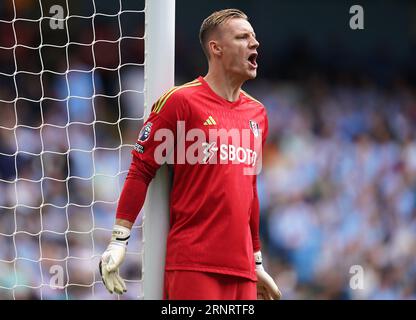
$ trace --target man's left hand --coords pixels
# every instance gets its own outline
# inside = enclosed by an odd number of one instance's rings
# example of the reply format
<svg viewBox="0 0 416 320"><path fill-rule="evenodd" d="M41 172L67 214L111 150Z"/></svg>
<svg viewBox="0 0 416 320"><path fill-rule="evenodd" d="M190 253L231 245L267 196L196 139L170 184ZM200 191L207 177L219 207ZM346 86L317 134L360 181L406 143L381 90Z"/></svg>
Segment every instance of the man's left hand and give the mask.
<svg viewBox="0 0 416 320"><path fill-rule="evenodd" d="M264 300L280 300L282 295L277 285L270 275L264 270L262 263L261 252L259 251L255 253L256 269L257 279L258 277L257 284L257 298Z"/></svg>

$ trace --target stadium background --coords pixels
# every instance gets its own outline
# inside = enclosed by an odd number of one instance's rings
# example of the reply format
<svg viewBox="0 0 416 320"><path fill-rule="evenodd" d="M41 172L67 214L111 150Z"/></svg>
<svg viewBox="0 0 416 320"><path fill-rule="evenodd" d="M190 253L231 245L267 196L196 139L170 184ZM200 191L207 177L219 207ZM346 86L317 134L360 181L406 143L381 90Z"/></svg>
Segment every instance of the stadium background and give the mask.
<svg viewBox="0 0 416 320"><path fill-rule="evenodd" d="M411 1L273 1L204 1L176 0L176 85L206 73L206 63L198 41L198 32L202 19L213 10L229 7L238 7L247 13L260 41L259 77L245 86L248 92L263 102L268 110L270 130L258 187L261 205L261 232L266 268L275 277L286 299L416 299L416 119L416 4ZM143 90L143 41L138 39L121 39L119 57L117 43L90 43L95 39L117 40L120 36L117 18L98 16L93 19L70 18L68 24L70 40L86 45L71 44L68 49L68 65L71 70L89 70L93 65L111 69L129 61L138 65L121 67L120 71L70 72L68 86L59 75L45 73L41 82L37 76L19 73L15 78L21 96L36 100L43 96L63 98L69 93L90 98L94 92L106 95L92 99L70 99L68 115L64 102L44 101L41 107L39 103L19 99L16 105L6 102L16 98L14 78L6 75L14 72L14 54L19 70L37 72L41 69L63 71L67 69L65 48L44 48L40 60L38 50L19 47L15 49L0 49L0 156L0 181L13 181L16 177L15 160L19 177L36 180L47 176L58 180L44 180L42 187L35 183L18 183L19 200L35 207L42 201L60 206L70 202L84 205L58 209L50 205L42 210L18 207L15 217L13 209L4 209L17 203L11 183L0 183L0 284L0 299L11 299L13 283L24 284L14 289L16 298L40 298L40 290L27 288L47 282L49 266L57 261L32 262L40 258L63 259L68 256L95 257L94 261L72 259L62 263L69 281L86 285L68 287L69 299L91 299L91 283L98 280L96 261L108 242L108 232L91 231L93 227L110 228L113 222L116 197L125 175L112 180L87 179L93 173L115 174L129 165L129 146L119 150L98 150L93 153L71 151L69 157L58 153L35 156L19 153L14 155L16 150L39 153L42 145L55 152L64 152L69 149L90 150L94 147L117 148L120 142L134 144L142 121L135 119L143 114L143 95L126 92L116 96L121 89ZM15 21L17 43L35 46L40 44L39 23ZM121 15L123 35L143 36L143 13L130 13ZM363 5L365 15L365 30L349 29L349 8L354 4ZM67 43L67 30L51 30L43 26L42 42L58 45ZM17 1L17 17L39 18L39 2ZM12 24L1 22L0 27L0 48L15 45ZM360 265L364 271L364 289L352 291L350 267ZM71 9L88 17L94 11L90 1L71 1ZM96 11L115 14L119 9L119 1L97 1ZM133 255L122 271L133 279L141 276ZM11 1L2 1L0 5L1 20L11 20L14 16ZM41 297L51 299L67 298L63 291L43 287ZM36 128L43 123L68 124L67 130L45 126L42 131ZM97 298L110 298L101 285L95 283ZM126 8L144 8L140 1L122 1ZM21 234L11 237L14 230L25 230L38 235ZM141 249L135 238L129 244L130 250ZM109 201L89 206L93 197ZM85 179L69 179L67 190L64 180L68 175ZM43 5L64 4L59 1L43 1ZM94 117L105 122L90 125ZM11 129L17 124L25 126L16 128L16 139ZM48 229L57 231L43 233L40 238L37 232ZM130 289L127 298L136 296ZM30 259L14 261L17 256Z"/></svg>

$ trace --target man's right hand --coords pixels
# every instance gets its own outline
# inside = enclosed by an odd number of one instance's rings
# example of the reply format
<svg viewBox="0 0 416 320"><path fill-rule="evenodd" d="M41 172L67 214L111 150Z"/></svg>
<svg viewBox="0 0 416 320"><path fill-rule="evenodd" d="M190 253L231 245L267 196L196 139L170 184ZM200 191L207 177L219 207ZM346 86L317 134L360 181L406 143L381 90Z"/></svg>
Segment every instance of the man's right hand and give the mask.
<svg viewBox="0 0 416 320"><path fill-rule="evenodd" d="M100 261L99 266L99 270L104 284L109 292L112 293L122 294L127 291L126 286L124 280L120 277L119 272L119 268L123 261L125 257L128 240L130 237L130 229L119 225L114 225L111 241L106 250L103 254Z"/></svg>

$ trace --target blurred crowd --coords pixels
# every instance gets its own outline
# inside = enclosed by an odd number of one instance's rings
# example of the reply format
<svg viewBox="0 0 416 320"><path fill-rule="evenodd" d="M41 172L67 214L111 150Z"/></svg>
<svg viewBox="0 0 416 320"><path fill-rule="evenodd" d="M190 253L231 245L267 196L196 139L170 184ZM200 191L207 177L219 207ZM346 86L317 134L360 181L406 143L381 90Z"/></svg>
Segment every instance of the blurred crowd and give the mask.
<svg viewBox="0 0 416 320"><path fill-rule="evenodd" d="M265 93L261 98L269 111L270 131L260 183L263 243L267 249L269 266L273 271L287 299L416 299L416 177L416 88L401 80L388 89L384 89L367 79L358 82L346 79L334 84L317 77L312 77L302 85L295 83L272 83L261 89ZM357 289L355 283L357 270L363 270L362 282Z"/></svg>
<svg viewBox="0 0 416 320"><path fill-rule="evenodd" d="M285 299L416 299L416 130L416 86L404 78L397 77L387 86L363 74L356 76L342 72L335 79L315 71L302 79L260 78L248 84L247 91L266 105L269 118L269 135L263 158L263 169L258 180L261 209L261 232L266 268L276 278ZM36 49L40 36L32 25L15 23L17 41L10 32L11 23L0 23L0 213L0 299L115 299L103 288L97 268L99 258L108 243L118 197L130 162L130 153L143 119L143 40L125 41L118 55L118 43L99 42L92 47L88 32L78 32L80 45L72 44L66 48L59 48L60 34L42 35L51 43L42 50L14 46L17 42ZM127 300L142 295L141 269L142 245L140 241L142 221L138 218L122 273L128 280ZM96 25L95 40L114 40L121 36L105 23ZM131 35L143 34L141 24L129 26ZM188 75L182 75L178 83L191 80Z"/></svg>

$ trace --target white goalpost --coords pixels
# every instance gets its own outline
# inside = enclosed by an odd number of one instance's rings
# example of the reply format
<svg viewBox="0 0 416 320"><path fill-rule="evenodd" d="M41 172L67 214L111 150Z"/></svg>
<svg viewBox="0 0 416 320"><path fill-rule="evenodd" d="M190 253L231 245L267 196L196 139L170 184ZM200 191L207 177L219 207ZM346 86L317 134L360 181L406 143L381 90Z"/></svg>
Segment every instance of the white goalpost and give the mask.
<svg viewBox="0 0 416 320"><path fill-rule="evenodd" d="M146 5L146 17L145 22L146 28L145 51L145 94L146 118L149 113L152 105L163 93L173 86L174 82L175 15L175 0L147 0ZM169 225L169 210L168 206L169 190L167 167L163 166L159 171L149 187L148 193L144 209L144 262L143 276L144 299L161 299L163 294L164 259L166 250L166 241Z"/></svg>
<svg viewBox="0 0 416 320"><path fill-rule="evenodd" d="M110 295L103 285L98 270L98 262L109 241L119 197L130 163L132 150L142 124L147 117L154 101L174 84L175 0L48 0L26 1L8 0L0 13L0 299L162 299L166 239L169 223L168 200L169 187L166 167L162 167L149 188L144 209L134 225L125 261L120 272L126 280L128 292L123 296Z"/></svg>

